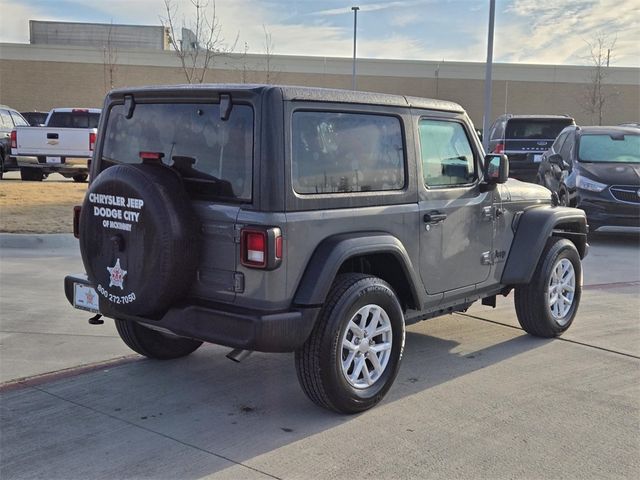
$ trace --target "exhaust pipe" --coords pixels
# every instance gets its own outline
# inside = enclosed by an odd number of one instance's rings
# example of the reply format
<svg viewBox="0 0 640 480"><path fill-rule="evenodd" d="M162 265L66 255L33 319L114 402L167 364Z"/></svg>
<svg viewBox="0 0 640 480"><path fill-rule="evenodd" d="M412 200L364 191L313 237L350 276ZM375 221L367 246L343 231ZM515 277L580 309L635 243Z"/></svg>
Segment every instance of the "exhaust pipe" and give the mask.
<svg viewBox="0 0 640 480"><path fill-rule="evenodd" d="M227 358L237 363L239 363L243 360L247 358L253 352L249 350L238 349L234 349L226 355Z"/></svg>

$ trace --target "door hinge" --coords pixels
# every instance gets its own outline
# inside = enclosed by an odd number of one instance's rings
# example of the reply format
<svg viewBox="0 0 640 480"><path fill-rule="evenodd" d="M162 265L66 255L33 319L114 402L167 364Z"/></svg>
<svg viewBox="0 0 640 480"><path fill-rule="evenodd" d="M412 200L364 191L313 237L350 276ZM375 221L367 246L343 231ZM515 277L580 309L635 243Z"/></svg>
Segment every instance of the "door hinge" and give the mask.
<svg viewBox="0 0 640 480"><path fill-rule="evenodd" d="M481 264L484 265L493 265L495 262L495 252L493 251L486 251L488 252L483 252L481 256Z"/></svg>
<svg viewBox="0 0 640 480"><path fill-rule="evenodd" d="M491 221L495 218L496 214L496 207L494 206L485 206L487 207L483 207L482 214L483 220L486 220Z"/></svg>
<svg viewBox="0 0 640 480"><path fill-rule="evenodd" d="M236 293L243 293L245 288L245 283L243 274L239 272L235 272L233 275L233 291Z"/></svg>
<svg viewBox="0 0 640 480"><path fill-rule="evenodd" d="M244 225L234 224L233 241L235 243L239 244L241 241L241 231Z"/></svg>

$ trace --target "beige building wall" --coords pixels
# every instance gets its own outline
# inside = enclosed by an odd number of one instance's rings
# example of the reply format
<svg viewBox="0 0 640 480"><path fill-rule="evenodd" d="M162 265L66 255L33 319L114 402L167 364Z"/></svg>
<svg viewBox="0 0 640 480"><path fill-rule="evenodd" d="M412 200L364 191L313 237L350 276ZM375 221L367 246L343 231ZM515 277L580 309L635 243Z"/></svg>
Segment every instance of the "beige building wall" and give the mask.
<svg viewBox="0 0 640 480"><path fill-rule="evenodd" d="M21 110L47 110L60 106L100 107L109 86L108 66L104 61L104 52L87 48L8 44L0 44L0 102ZM494 68L492 119L503 113L534 114L570 114L580 125L592 124L594 120L582 107L591 72L590 67L498 64ZM357 86L361 90L436 98L455 101L463 106L477 126L482 125L484 85L484 65L476 63L445 63L387 60L359 60ZM272 83L306 85L349 89L351 85L351 59L342 58L274 56L269 60L273 66L269 74ZM115 52L113 78L115 87L184 83L185 78L177 58L173 52L130 50ZM609 96L605 107L604 124L640 121L640 68L611 68L605 89ZM265 57L258 54L217 59L215 67L208 75L206 81L264 83L267 77Z"/></svg>

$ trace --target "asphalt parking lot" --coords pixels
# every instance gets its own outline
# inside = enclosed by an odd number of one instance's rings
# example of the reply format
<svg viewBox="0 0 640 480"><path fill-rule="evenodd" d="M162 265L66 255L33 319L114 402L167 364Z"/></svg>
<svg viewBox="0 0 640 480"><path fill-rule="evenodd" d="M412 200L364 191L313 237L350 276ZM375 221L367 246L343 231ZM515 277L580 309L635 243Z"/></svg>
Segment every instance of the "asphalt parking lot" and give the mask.
<svg viewBox="0 0 640 480"><path fill-rule="evenodd" d="M88 315L70 308L62 292L62 276L83 269L73 240L66 236L0 236L0 373L1 439L0 478L120 479L231 478L636 478L640 473L640 245L636 237L595 237L584 267L584 289L581 307L573 327L559 340L542 340L525 335L518 327L510 296L500 300L496 309L476 305L466 313L452 315L414 325L408 328L404 361L395 385L380 406L357 416L340 416L321 410L308 401L297 384L292 354L254 354L238 365L225 358L226 348L208 345L187 358L169 362L149 361L131 353L120 340L111 321L99 326L87 325Z"/></svg>

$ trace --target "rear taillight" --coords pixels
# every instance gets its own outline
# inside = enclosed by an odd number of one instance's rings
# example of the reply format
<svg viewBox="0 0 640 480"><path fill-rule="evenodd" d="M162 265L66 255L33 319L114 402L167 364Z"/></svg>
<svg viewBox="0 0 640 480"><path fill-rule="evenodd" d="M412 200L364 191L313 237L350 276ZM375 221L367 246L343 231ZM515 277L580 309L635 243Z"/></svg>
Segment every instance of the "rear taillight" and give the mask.
<svg viewBox="0 0 640 480"><path fill-rule="evenodd" d="M75 108L77 109L72 109L72 113L87 113L90 111L87 109L81 109Z"/></svg>
<svg viewBox="0 0 640 480"><path fill-rule="evenodd" d="M11 148L17 148L17 132L16 130L12 130L10 134L10 138Z"/></svg>
<svg viewBox="0 0 640 480"><path fill-rule="evenodd" d="M90 151L94 151L95 150L96 138L97 136L95 132L90 132L89 135L89 143Z"/></svg>
<svg viewBox="0 0 640 480"><path fill-rule="evenodd" d="M73 233L75 238L79 238L80 233L79 230L81 207L82 206L74 206L73 209Z"/></svg>
<svg viewBox="0 0 640 480"><path fill-rule="evenodd" d="M283 247L281 230L277 227L267 228L249 227L242 229L240 234L241 252L241 264L247 267L270 270L278 267L282 261L283 251Z"/></svg>
<svg viewBox="0 0 640 480"><path fill-rule="evenodd" d="M492 153L500 154L504 152L505 146L503 143L498 143L494 148Z"/></svg>

